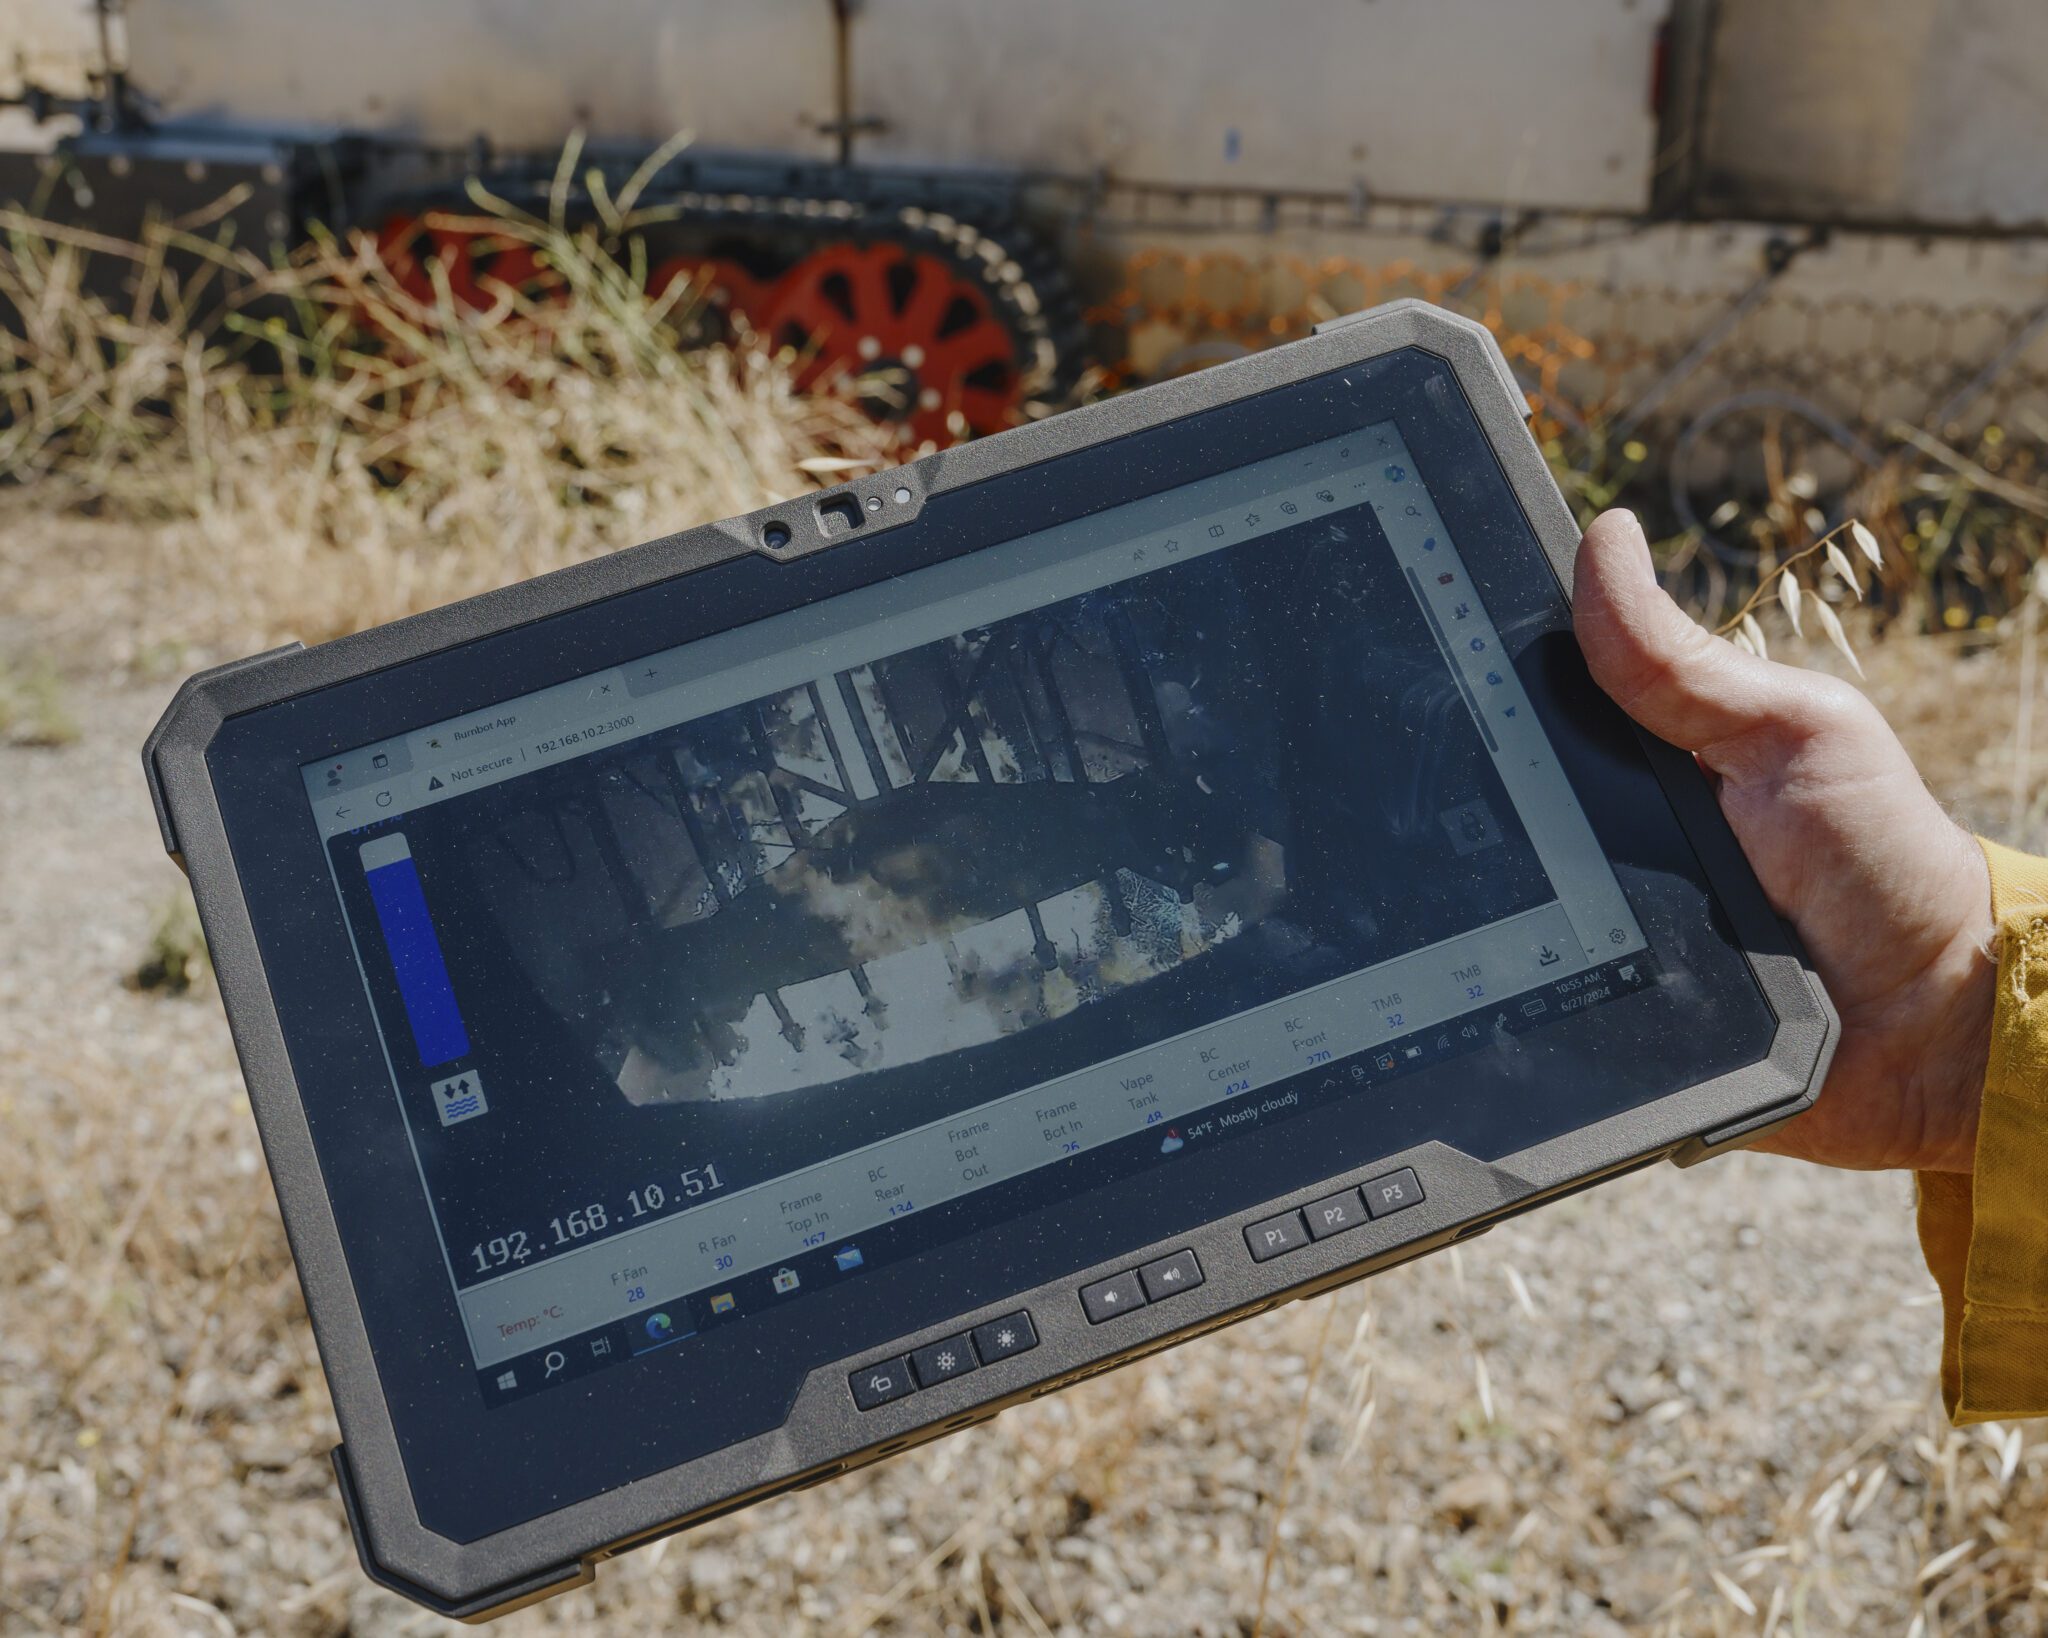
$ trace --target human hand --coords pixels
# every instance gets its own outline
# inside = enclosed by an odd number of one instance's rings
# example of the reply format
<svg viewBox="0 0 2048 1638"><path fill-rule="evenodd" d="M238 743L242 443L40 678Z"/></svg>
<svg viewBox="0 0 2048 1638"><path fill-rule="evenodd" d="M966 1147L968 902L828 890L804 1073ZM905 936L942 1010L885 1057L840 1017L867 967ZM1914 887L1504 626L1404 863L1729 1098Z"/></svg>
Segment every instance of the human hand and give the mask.
<svg viewBox="0 0 2048 1638"><path fill-rule="evenodd" d="M1838 1167L1971 1171L1995 990L1989 881L1982 851L1930 795L1900 742L1874 705L1844 681L1758 658L1699 627L1661 590L1640 525L1632 514L1615 509L1594 520L1577 555L1574 626L1596 682L1643 728L1693 754L1715 783L1720 805L1771 903L1795 926L1841 1017L1841 1041L1816 1106L1752 1146Z"/></svg>

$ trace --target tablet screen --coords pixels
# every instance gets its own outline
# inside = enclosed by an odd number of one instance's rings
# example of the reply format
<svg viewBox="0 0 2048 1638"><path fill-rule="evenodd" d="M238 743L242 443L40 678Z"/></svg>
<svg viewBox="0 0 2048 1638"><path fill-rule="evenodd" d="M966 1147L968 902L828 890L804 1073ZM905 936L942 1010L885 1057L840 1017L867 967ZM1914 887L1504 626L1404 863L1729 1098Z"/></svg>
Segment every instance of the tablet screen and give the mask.
<svg viewBox="0 0 2048 1638"><path fill-rule="evenodd" d="M1508 659L1515 633L1498 630L1391 420L305 766L303 777L487 1405L693 1340L930 1246L923 1214L1001 1185L1010 1215L1057 1197L1072 1156L1135 1172L1566 1017L1652 981L1655 958Z"/></svg>

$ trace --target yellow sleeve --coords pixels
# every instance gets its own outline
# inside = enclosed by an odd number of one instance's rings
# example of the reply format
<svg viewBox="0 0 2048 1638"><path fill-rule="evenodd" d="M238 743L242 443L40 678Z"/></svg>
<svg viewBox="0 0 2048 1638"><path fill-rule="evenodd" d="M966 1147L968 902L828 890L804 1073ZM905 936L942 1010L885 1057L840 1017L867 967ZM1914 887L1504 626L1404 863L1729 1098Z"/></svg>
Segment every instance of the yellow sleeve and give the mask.
<svg viewBox="0 0 2048 1638"><path fill-rule="evenodd" d="M1949 1414L1958 1424L2048 1415L2048 862L1986 842L1998 956L1997 993L1973 1174L1923 1173L1919 1179L1918 1225L1923 1253L1941 1291L1944 1306L1943 1391Z"/></svg>

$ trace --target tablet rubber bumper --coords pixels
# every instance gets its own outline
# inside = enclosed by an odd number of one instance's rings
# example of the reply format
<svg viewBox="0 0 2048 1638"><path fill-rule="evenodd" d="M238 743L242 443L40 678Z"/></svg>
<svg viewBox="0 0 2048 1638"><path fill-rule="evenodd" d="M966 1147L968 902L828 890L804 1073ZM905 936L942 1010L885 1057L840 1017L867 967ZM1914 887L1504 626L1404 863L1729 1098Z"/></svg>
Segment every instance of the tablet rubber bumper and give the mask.
<svg viewBox="0 0 2048 1638"><path fill-rule="evenodd" d="M303 650L304 645L295 639L279 647L194 674L184 682L146 740L142 752L143 767L165 851L173 861L184 867L184 849L177 831L165 789L159 754L174 725L182 719L183 709L219 678L261 666L282 656Z"/></svg>
<svg viewBox="0 0 2048 1638"><path fill-rule="evenodd" d="M510 1529L466 1539L422 1521L321 1177L205 757L223 722L464 641L640 588L743 553L762 558L757 513L299 654L281 649L188 681L143 750L167 852L190 868L346 1443L332 1457L363 1569L378 1584L449 1618L479 1621L591 1581L596 1561L660 1535L822 1480L1203 1333L1426 1254L1541 1204L1664 1157L1685 1165L1748 1143L1806 1109L1824 1077L1839 1027L1805 960L1748 885L1738 934L1781 1025L1767 1061L1489 1163L1437 1143L1408 1147L1233 1214L1119 1250L1117 1257L885 1339L812 1369L782 1425L758 1437L567 1502ZM904 470L920 504L1095 444L1408 347L1448 362L1474 408L1563 587L1579 532L1520 422L1528 403L1483 328L1420 303L1405 302L1323 326L1324 336L945 452ZM1242 1235L1251 1223L1359 1198L1357 1188L1413 1166L1418 1198L1389 1221L1376 1212L1290 1245L1278 1260L1256 1262ZM1674 807L1709 874L1749 875L1690 759L1661 746L1655 764L1684 788ZM1028 1306L1042 1321L1042 1347L950 1374L936 1365L943 1344ZM862 1411L849 1391L849 1373L865 1360L908 1360L917 1390ZM1146 1300L1091 1325L1080 1291L1136 1269ZM1203 1277L1163 1300L1148 1278L1186 1249Z"/></svg>
<svg viewBox="0 0 2048 1638"><path fill-rule="evenodd" d="M531 1572L511 1582L459 1599L447 1599L384 1567L374 1555L371 1530L354 1482L346 1448L337 1444L330 1454L351 1535L364 1573L373 1583L445 1617L466 1622L485 1621L593 1581L595 1571L589 1563L574 1563Z"/></svg>

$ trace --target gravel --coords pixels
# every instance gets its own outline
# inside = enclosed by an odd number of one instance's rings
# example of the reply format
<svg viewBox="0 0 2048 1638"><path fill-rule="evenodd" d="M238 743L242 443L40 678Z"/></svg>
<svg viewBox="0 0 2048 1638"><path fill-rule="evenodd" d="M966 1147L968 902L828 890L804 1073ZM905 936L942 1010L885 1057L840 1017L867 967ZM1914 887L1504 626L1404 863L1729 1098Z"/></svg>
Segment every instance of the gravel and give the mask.
<svg viewBox="0 0 2048 1638"><path fill-rule="evenodd" d="M501 1631L815 1633L1385 1634L1439 1632L2040 1632L2048 1618L2048 1456L2007 1429L1948 1430L1934 1388L1940 1311L1913 1242L1908 1182L1738 1155L1690 1172L1654 1168L1505 1225L1485 1238L1326 1299L1288 1307L816 1490L746 1511L601 1567L595 1585L507 1619ZM0 1631L321 1635L427 1633L448 1625L375 1588L358 1572L327 1467L333 1420L218 1002L209 991L169 1000L127 986L157 918L183 888L159 847L134 752L170 689L72 676L77 744L0 752Z"/></svg>

